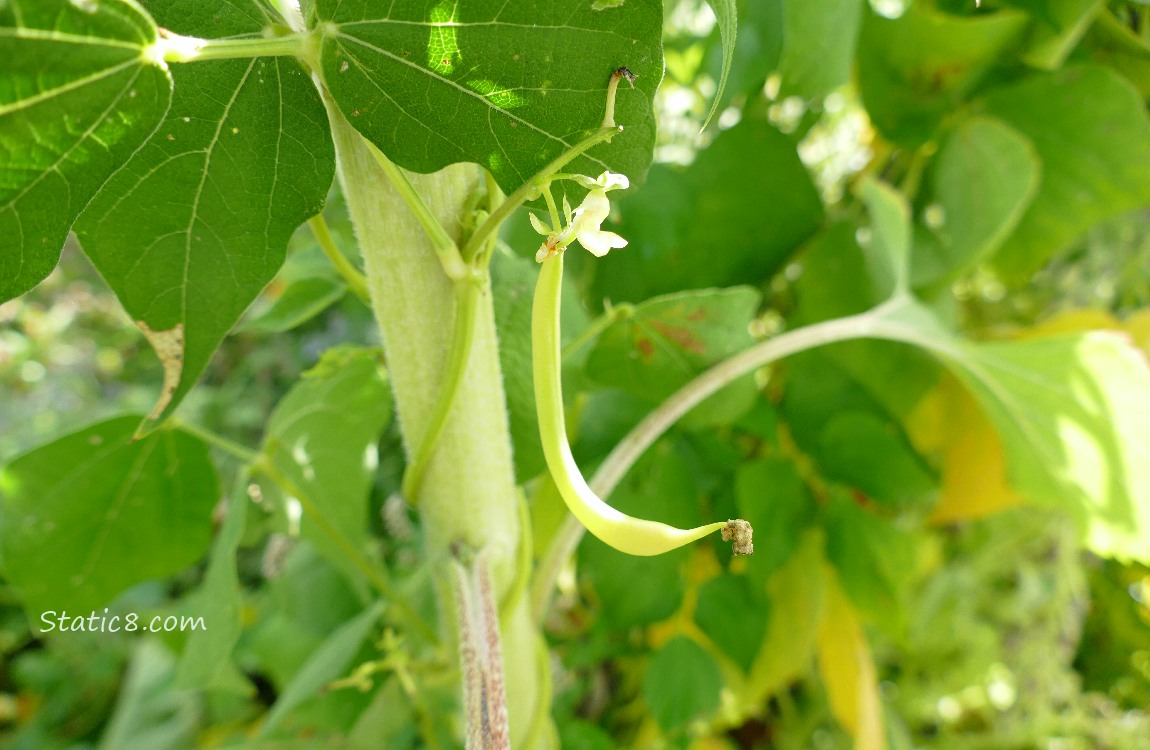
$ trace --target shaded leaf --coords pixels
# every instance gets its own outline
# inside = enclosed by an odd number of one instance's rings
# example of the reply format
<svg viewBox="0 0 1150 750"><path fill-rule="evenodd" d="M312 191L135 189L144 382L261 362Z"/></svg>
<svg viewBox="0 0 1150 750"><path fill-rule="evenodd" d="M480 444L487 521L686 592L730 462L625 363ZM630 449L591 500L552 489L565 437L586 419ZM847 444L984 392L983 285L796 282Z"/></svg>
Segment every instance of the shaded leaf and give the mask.
<svg viewBox="0 0 1150 750"><path fill-rule="evenodd" d="M595 176L608 169L639 179L650 163L655 135L651 99L662 77L661 6L649 0L634 0L598 10L590 3L563 0L542 6L519 3L487 2L458 3L399 0L386 7L368 0L318 0L315 5L322 26L322 70L325 83L345 118L400 166L424 174L461 161L479 163L490 171L507 193L517 188L546 164L602 124L608 80L615 69L625 65L638 76L633 90L624 85L619 89L615 118L625 132L572 163L568 170Z"/></svg>
<svg viewBox="0 0 1150 750"><path fill-rule="evenodd" d="M815 99L823 97L849 80L865 4L864 0L783 0L783 47L779 67L781 79L780 95Z"/></svg>
<svg viewBox="0 0 1150 750"><path fill-rule="evenodd" d="M199 560L210 543L212 510L218 499L217 478L204 443L181 431L161 431L137 442L132 438L138 417L120 417L88 427L17 457L0 472L3 519L0 535L7 578L19 590L28 613L69 610L72 616L104 606L123 590L141 581L168 576Z"/></svg>
<svg viewBox="0 0 1150 750"><path fill-rule="evenodd" d="M300 522L300 534L347 571L355 570L346 553L322 528L328 525L361 550L368 540L368 496L378 459L377 440L392 416L392 395L373 350L346 347L327 351L318 365L301 379L278 404L267 426L263 449L280 472L302 493L304 516ZM309 517L313 510L322 518Z"/></svg>
<svg viewBox="0 0 1150 750"><path fill-rule="evenodd" d="M1002 9L992 14L963 17L950 15L923 4L913 3L898 19L886 19L869 9L865 10L858 55L858 76L860 92L872 122L889 138L897 142L920 143L929 139L943 117L953 112L992 66L1016 45L1031 19L1025 13Z"/></svg>
<svg viewBox="0 0 1150 750"><path fill-rule="evenodd" d="M766 630L770 609L761 587L744 577L723 573L705 582L699 589L694 618L697 625L717 647L727 655L745 672L749 672L760 647Z"/></svg>
<svg viewBox="0 0 1150 750"><path fill-rule="evenodd" d="M749 522L755 530L755 554L747 558L748 573L761 584L765 583L770 575L783 566L799 546L805 530L813 524L817 507L793 462L776 458L762 458L740 467L736 475L735 488L738 515Z"/></svg>
<svg viewBox="0 0 1150 750"><path fill-rule="evenodd" d="M1052 256L1068 246L1096 222L1150 202L1150 123L1141 98L1120 75L1099 66L1085 65L1025 79L1018 84L994 91L986 100L986 110L1006 122L1032 142L1043 163L1041 187L1012 236L994 259L996 266L1012 281L1021 282Z"/></svg>
<svg viewBox="0 0 1150 750"><path fill-rule="evenodd" d="M240 330L278 333L290 330L310 320L340 300L347 291L347 285L340 280L323 276L317 276L298 280L292 283L274 301L266 310L247 320L240 326Z"/></svg>
<svg viewBox="0 0 1150 750"><path fill-rule="evenodd" d="M905 197L895 189L877 180L868 178L863 181L861 188L862 198L871 220L869 240L863 249L876 291L882 299L907 288L911 243L910 209Z"/></svg>
<svg viewBox="0 0 1150 750"><path fill-rule="evenodd" d="M346 670L379 618L382 605L377 603L341 625L315 650L283 691L267 715L259 730L259 737L267 737L283 722L292 711L308 700L318 695L327 683L341 676Z"/></svg>
<svg viewBox="0 0 1150 750"><path fill-rule="evenodd" d="M115 709L101 737L97 750L181 750L193 744L198 726L199 713L197 701L174 689L175 659L157 640L144 639L136 648Z"/></svg>
<svg viewBox="0 0 1150 750"><path fill-rule="evenodd" d="M913 282L918 285L947 283L992 255L1014 231L1041 184L1042 165L1031 143L1015 130L992 118L974 117L965 120L948 134L939 151L932 173L933 198L942 212L942 224L937 230L938 242L918 246L912 258Z"/></svg>
<svg viewBox="0 0 1150 750"><path fill-rule="evenodd" d="M845 411L834 415L823 426L818 439L818 456L821 468L830 476L855 487L874 500L886 503L913 502L935 486L934 477L908 441L901 426L871 411Z"/></svg>
<svg viewBox="0 0 1150 750"><path fill-rule="evenodd" d="M77 223L76 230L84 250L141 330L169 334L160 343L149 337L165 366L164 390L150 420L161 419L172 412L203 371L219 343L283 263L287 242L297 225L321 210L334 173L334 152L318 91L295 59L281 57L197 62L175 68L175 95L166 119L150 141L105 183ZM176 32L204 37L258 36L271 21L254 3L237 0L182 0L178 2L148 1L159 23Z"/></svg>
<svg viewBox="0 0 1150 750"><path fill-rule="evenodd" d="M1104 6L1103 0L1045 0L1037 9L1036 20L1027 39L1023 60L1031 66L1052 70L1062 65ZM1030 3L1022 2L1024 7Z"/></svg>
<svg viewBox="0 0 1150 750"><path fill-rule="evenodd" d="M653 655L644 675L641 692L654 719L666 731L677 729L697 718L703 717L718 707L723 680L719 667L711 656L692 640L679 636L669 641Z"/></svg>
<svg viewBox="0 0 1150 750"><path fill-rule="evenodd" d="M156 26L133 0L109 0L95 5L61 0L10 0L0 4L0 59L5 67L0 78L0 303L32 289L54 269L70 226L102 184L149 136L159 124L171 98L171 81L165 66L148 57L148 47L156 42Z"/></svg>
<svg viewBox="0 0 1150 750"><path fill-rule="evenodd" d="M791 253L820 227L824 215L819 195L791 140L768 123L750 116L723 133L686 169L665 165L654 166L644 188L619 202L621 225L617 230L632 243L628 247L595 261L590 299L638 302L658 293L760 282L781 268Z"/></svg>
<svg viewBox="0 0 1150 750"><path fill-rule="evenodd" d="M176 683L180 688L199 688L211 686L218 680L228 663L241 631L240 610L241 606L240 583L236 563L236 555L245 527L248 502L247 496L237 491L230 498L226 517L215 542L203 585L191 598L193 606L188 608L210 625L207 629L194 631L190 634L177 670Z"/></svg>
<svg viewBox="0 0 1150 750"><path fill-rule="evenodd" d="M748 697L756 703L763 701L807 673L815 655L817 630L822 618L826 585L822 532L811 530L801 535L797 549L784 565L772 575L767 585L767 594L772 606L767 631L748 681Z"/></svg>
<svg viewBox="0 0 1150 750"><path fill-rule="evenodd" d="M588 374L602 384L623 389L652 401L662 400L711 365L748 347L754 342L748 327L757 310L760 294L747 286L729 289L690 291L653 298L635 307L630 315L620 316L600 337L587 362ZM754 399L755 387L751 378L743 378L729 386L695 409L695 422L729 422L749 408Z"/></svg>
<svg viewBox="0 0 1150 750"><path fill-rule="evenodd" d="M907 585L915 569L915 549L913 537L890 522L862 508L850 498L837 494L826 509L824 523L827 536L826 556L836 569L843 586L853 602L871 619L897 639L903 636L906 624L906 614L903 608Z"/></svg>

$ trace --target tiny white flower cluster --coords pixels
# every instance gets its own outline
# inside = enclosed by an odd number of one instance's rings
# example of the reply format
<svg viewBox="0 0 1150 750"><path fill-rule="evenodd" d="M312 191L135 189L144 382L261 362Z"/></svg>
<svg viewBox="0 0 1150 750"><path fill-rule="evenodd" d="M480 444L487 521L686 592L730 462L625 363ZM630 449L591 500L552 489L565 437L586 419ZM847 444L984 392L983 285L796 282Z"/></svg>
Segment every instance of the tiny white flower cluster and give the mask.
<svg viewBox="0 0 1150 750"><path fill-rule="evenodd" d="M539 263L561 251L576 240L586 249L598 257L606 255L611 249L626 247L628 241L615 233L601 229L601 224L610 214L610 204L606 194L609 190L629 188L629 181L625 175L605 172L594 180L584 176L576 176L573 180L590 190L580 205L573 211L564 196L563 209L567 226L562 229L549 227L534 214L529 215L531 222L536 231L547 238L537 252L536 259Z"/></svg>

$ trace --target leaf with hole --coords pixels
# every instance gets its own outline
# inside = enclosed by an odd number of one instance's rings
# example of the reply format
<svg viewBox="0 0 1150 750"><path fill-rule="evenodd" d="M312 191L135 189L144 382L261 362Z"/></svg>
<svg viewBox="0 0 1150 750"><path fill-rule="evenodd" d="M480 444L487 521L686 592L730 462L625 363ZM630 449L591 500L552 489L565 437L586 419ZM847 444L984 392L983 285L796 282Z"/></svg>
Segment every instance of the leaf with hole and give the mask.
<svg viewBox="0 0 1150 750"><path fill-rule="evenodd" d="M288 239L298 225L321 210L334 173L334 152L318 91L300 64L289 57L194 62L174 68L175 98L158 132L105 183L75 226L82 247L161 357L165 370L163 389L146 429L171 413L199 378L222 339L283 263ZM259 36L272 20L250 2L223 0L148 1L159 23L176 32L209 37Z"/></svg>

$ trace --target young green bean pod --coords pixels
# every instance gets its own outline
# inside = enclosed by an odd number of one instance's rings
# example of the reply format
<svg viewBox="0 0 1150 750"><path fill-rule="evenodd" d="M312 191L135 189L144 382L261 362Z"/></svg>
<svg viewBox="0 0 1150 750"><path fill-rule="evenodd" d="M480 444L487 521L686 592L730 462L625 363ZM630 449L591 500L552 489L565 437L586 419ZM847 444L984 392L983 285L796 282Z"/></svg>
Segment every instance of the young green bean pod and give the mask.
<svg viewBox="0 0 1150 750"><path fill-rule="evenodd" d="M659 555L724 528L724 539L729 535L725 528L736 522L718 522L691 529L681 529L663 523L631 517L613 508L596 495L587 484L573 458L566 433L561 378L560 308L564 252L559 250L543 260L533 303L532 348L535 393L541 439L548 468L568 508L593 535L622 552L642 556Z"/></svg>

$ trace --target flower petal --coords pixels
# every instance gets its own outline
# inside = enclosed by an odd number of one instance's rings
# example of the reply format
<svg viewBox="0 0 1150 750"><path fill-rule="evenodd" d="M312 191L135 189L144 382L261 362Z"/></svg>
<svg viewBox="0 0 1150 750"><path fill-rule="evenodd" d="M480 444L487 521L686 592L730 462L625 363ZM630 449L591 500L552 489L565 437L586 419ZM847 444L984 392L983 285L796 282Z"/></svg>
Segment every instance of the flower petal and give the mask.
<svg viewBox="0 0 1150 750"><path fill-rule="evenodd" d="M608 171L603 173L597 178L596 183L603 191L607 191L615 189L625 189L629 188L629 181L626 175L611 172Z"/></svg>
<svg viewBox="0 0 1150 750"><path fill-rule="evenodd" d="M581 245L595 256L601 257L607 254L611 249L625 247L629 242L616 233L595 229L587 229L577 234L577 238Z"/></svg>

